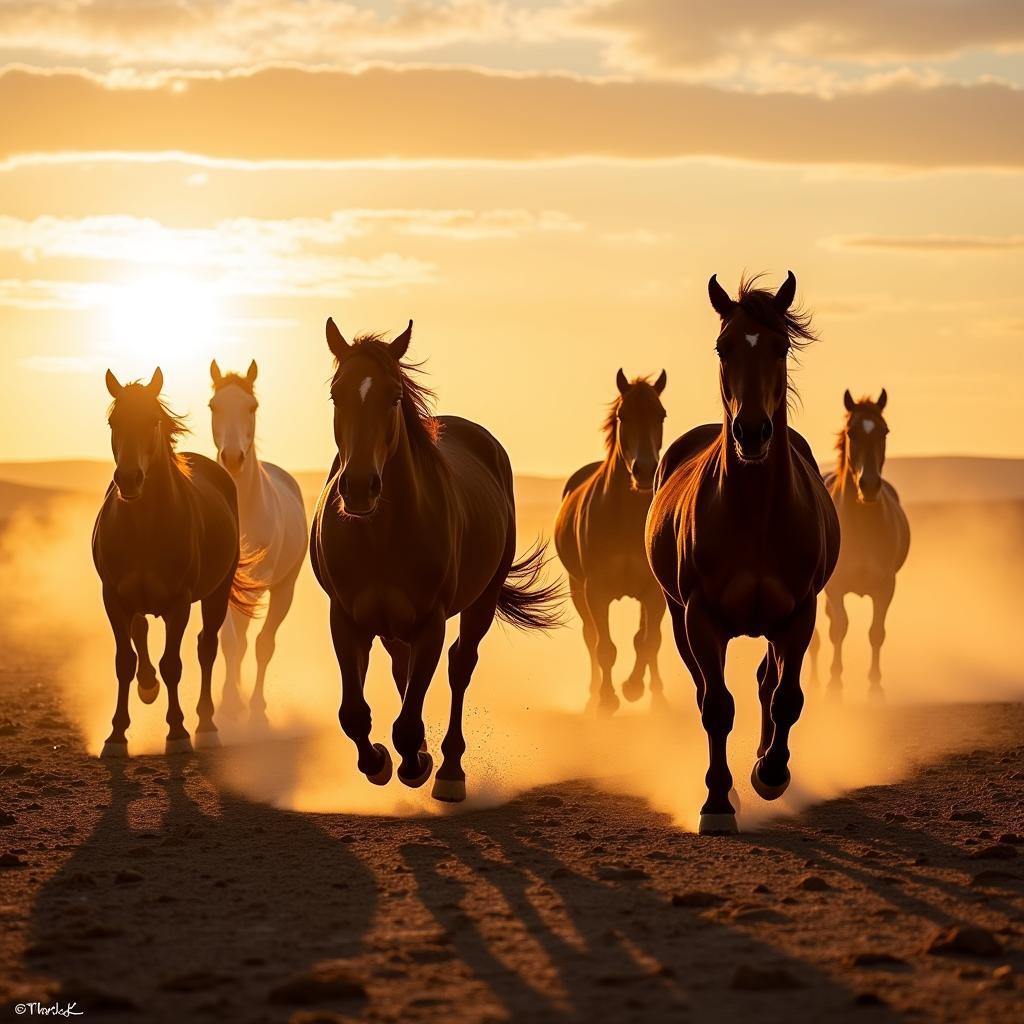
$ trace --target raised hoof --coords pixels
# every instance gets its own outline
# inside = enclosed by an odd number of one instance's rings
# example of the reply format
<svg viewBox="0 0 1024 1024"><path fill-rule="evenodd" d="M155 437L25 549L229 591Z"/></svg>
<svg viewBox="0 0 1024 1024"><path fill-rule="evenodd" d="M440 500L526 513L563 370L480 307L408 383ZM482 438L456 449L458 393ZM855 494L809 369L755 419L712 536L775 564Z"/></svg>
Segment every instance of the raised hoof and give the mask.
<svg viewBox="0 0 1024 1024"><path fill-rule="evenodd" d="M393 763L391 755L387 748L381 744L376 743L372 746L383 758L383 762L381 768L376 772L366 776L369 782L378 786L385 786L390 780L393 773Z"/></svg>
<svg viewBox="0 0 1024 1024"><path fill-rule="evenodd" d="M641 699L644 693L644 683L642 678L638 680L628 679L622 685L621 689L623 697L629 702L633 703Z"/></svg>
<svg viewBox="0 0 1024 1024"><path fill-rule="evenodd" d="M123 759L128 757L128 747L127 742L119 742L106 740L100 754L100 758L111 759Z"/></svg>
<svg viewBox="0 0 1024 1024"><path fill-rule="evenodd" d="M763 760L759 758L752 769L751 778L751 784L756 793L766 801L774 801L783 795L790 785L791 777L787 768L784 781L776 785L765 783L761 778L759 773Z"/></svg>
<svg viewBox="0 0 1024 1024"><path fill-rule="evenodd" d="M433 761L430 754L422 751L418 753L418 763L421 770L418 776L411 778L404 777L400 768L398 774L399 781L410 788L421 788L430 777L433 771Z"/></svg>
<svg viewBox="0 0 1024 1024"><path fill-rule="evenodd" d="M192 752L193 746L190 737L185 736L179 738L167 739L165 746L165 754L168 755L188 753Z"/></svg>
<svg viewBox="0 0 1024 1024"><path fill-rule="evenodd" d="M700 816L699 835L729 835L738 834L739 830L737 824L735 813L702 813Z"/></svg>
<svg viewBox="0 0 1024 1024"><path fill-rule="evenodd" d="M219 734L216 729L210 730L197 731L195 738L195 748L198 750L219 748L221 745Z"/></svg>
<svg viewBox="0 0 1024 1024"><path fill-rule="evenodd" d="M138 696L142 703L149 705L155 702L159 694L159 682L155 678L150 684L144 685L143 681L139 680L137 688Z"/></svg>
<svg viewBox="0 0 1024 1024"><path fill-rule="evenodd" d="M454 780L435 777L432 789L432 797L436 800L448 803L458 803L466 800L466 784L464 779Z"/></svg>

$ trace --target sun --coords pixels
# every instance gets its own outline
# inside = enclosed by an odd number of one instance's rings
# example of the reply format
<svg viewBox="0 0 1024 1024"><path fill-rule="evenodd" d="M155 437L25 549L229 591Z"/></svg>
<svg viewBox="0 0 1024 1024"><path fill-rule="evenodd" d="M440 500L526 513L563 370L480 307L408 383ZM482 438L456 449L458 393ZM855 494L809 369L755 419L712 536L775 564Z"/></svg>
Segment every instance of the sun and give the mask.
<svg viewBox="0 0 1024 1024"><path fill-rule="evenodd" d="M213 287L185 274L174 273L143 277L113 285L109 297L109 324L108 347L110 355L124 373L140 377L149 374L158 365L164 368L189 367L199 357L212 350L223 335L223 314L220 297Z"/></svg>

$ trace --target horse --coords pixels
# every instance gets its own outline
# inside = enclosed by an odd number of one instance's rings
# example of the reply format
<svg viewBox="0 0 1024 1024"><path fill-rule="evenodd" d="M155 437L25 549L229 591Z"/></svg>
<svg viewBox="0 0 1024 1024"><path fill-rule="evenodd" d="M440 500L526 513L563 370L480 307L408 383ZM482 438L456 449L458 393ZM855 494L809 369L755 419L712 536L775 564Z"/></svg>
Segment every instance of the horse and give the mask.
<svg viewBox="0 0 1024 1024"><path fill-rule="evenodd" d="M238 512L234 482L221 466L199 454L175 451L176 442L188 429L160 398L164 376L158 367L147 385L136 381L122 385L108 369L105 384L113 400L108 415L115 469L94 526L92 541L93 562L101 581L103 603L114 636L118 695L111 731L100 756L111 758L127 756L128 703L130 683L137 673L139 698L149 705L159 692L157 673L149 657L147 614L164 618L167 642L158 667L168 692L166 754L181 753L193 749L178 698L178 686L183 672L180 647L194 601L201 603L202 627L197 643L202 685L198 705L197 749L219 746L211 688L218 638L229 604L250 615L255 605L247 562L241 555Z"/></svg>
<svg viewBox="0 0 1024 1024"><path fill-rule="evenodd" d="M788 374L787 357L815 339L810 315L792 307L797 280L791 271L777 292L757 287L758 278L741 281L738 298L733 300L712 275L708 287L711 305L722 321L717 343L723 423L698 426L672 443L659 464L646 532L647 556L667 598L676 646L695 683L697 702L709 743L708 797L702 808L699 829L702 834L737 832L726 747L735 707L723 673L729 640L742 635L766 637L769 646L757 672L763 725L751 781L754 789L766 801L780 798L790 783L788 739L803 706L800 666L814 629L817 594L823 589L837 562L840 536L837 514L807 441L788 425L788 397L796 392Z"/></svg>
<svg viewBox="0 0 1024 1024"><path fill-rule="evenodd" d="M660 398L668 380L664 369L653 384L644 376L628 380L620 367L616 376L617 393L604 424L606 456L603 461L587 464L572 475L564 487L554 535L557 553L568 575L570 595L583 623L583 634L591 659L590 707L610 715L620 706L611 677L617 653L609 631L609 607L612 601L626 596L635 598L641 605L640 626L634 638L635 664L621 691L630 702L643 696L645 671L649 669L652 702L664 706L663 685L656 660L661 641L660 625L666 606L662 591L651 572L644 549L644 529L662 442L665 411Z"/></svg>
<svg viewBox="0 0 1024 1024"><path fill-rule="evenodd" d="M885 619L895 591L896 576L908 557L910 541L909 524L894 487L882 478L888 427L882 414L887 404L887 391L883 388L876 402L867 397L855 402L849 390L843 394L847 420L837 439L837 468L824 479L837 509L843 537L838 565L825 589L829 631L834 650L830 673L829 694L837 698L842 692L842 645L849 625L844 596L849 593L871 597L873 614L869 634L872 656L869 672L870 695L881 697L880 651L885 639ZM818 682L817 658L820 641L816 631L810 647L812 680Z"/></svg>
<svg viewBox="0 0 1024 1024"><path fill-rule="evenodd" d="M390 343L378 334L361 335L349 343L329 318L325 335L336 365L330 389L336 454L312 520L310 556L314 574L330 600L330 627L341 676L340 726L356 747L358 768L372 784L385 785L391 778L394 763L386 745L370 742L371 711L363 692L372 640L381 637L403 703L391 734L401 761L396 774L402 783L416 789L430 778L434 764L424 742L423 704L443 647L446 619L460 615L459 636L449 649L450 721L441 748L444 757L431 791L435 800L458 803L466 798L462 704L478 658L478 645L496 617L523 630L548 629L559 623L560 592L557 584L541 584L546 546L538 544L517 562L513 479L509 457L498 441L481 426L458 416L434 416L428 411L432 393L413 376L414 367L403 361L412 339L412 323Z"/></svg>
<svg viewBox="0 0 1024 1024"><path fill-rule="evenodd" d="M245 375L232 372L222 373L215 359L209 365L214 394L209 404L218 463L230 474L236 486L242 546L253 553L250 574L262 593L270 592L266 618L255 643L257 675L249 706L252 723L266 725L264 688L267 669L276 647L276 634L292 604L296 582L306 555L308 531L302 493L296 480L282 468L258 458L255 442L257 402L254 389L259 367L252 361ZM226 666L226 675L220 709L236 716L241 710L241 668L247 647L246 635L251 616L231 608L220 635Z"/></svg>

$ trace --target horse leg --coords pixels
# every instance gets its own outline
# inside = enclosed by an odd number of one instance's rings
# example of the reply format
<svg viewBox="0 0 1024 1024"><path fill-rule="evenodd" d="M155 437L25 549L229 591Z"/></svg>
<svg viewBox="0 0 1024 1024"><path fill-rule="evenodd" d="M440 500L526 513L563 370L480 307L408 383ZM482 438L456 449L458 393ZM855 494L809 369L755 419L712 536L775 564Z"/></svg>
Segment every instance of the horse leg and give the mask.
<svg viewBox="0 0 1024 1024"><path fill-rule="evenodd" d="M777 657L770 643L765 655L757 670L758 691L762 714L761 725L761 735L757 753L758 758L762 758L767 750L773 736L774 730L771 714L771 702L779 681L779 673Z"/></svg>
<svg viewBox="0 0 1024 1024"><path fill-rule="evenodd" d="M409 645L398 640L382 639L382 643L391 658L392 675L400 698L404 701L409 675L410 653Z"/></svg>
<svg viewBox="0 0 1024 1024"><path fill-rule="evenodd" d="M597 655L597 630L587 602L583 584L574 578L569 576L570 595L583 624L583 635L590 659L591 675L587 711L596 708L601 679L601 673Z"/></svg>
<svg viewBox="0 0 1024 1024"><path fill-rule="evenodd" d="M500 582L463 611L460 617L459 635L450 648L448 665L451 702L449 726L441 745L443 761L435 777L432 793L434 799L449 802L460 802L466 798L465 774L461 762L466 746L462 725L464 697L478 660L478 645L492 625L500 589Z"/></svg>
<svg viewBox="0 0 1024 1024"><path fill-rule="evenodd" d="M685 607L670 600L668 604L675 643L681 658L690 674L695 686L697 707L699 711L704 701L704 682L700 668L693 655L686 632L685 617Z"/></svg>
<svg viewBox="0 0 1024 1024"><path fill-rule="evenodd" d="M442 651L445 633L445 615L438 606L425 620L410 645L409 674L407 687L401 710L393 726L392 736L396 751L401 759L397 774L400 781L412 788L420 788L429 778L433 768L432 758L424 748L425 733L422 712L426 692L431 682Z"/></svg>
<svg viewBox="0 0 1024 1024"><path fill-rule="evenodd" d="M264 691L267 668L276 648L276 633L289 611L293 601L296 582L301 562L292 574L269 590L269 600L265 622L255 641L255 649L257 665L256 681L250 703L250 718L252 723L259 726L267 724Z"/></svg>
<svg viewBox="0 0 1024 1024"><path fill-rule="evenodd" d="M111 732L102 749L101 758L127 757L126 731L130 723L128 703L130 685L135 675L138 659L131 640L131 615L127 613L113 592L103 587L103 601L115 642L115 670L118 683L118 694Z"/></svg>
<svg viewBox="0 0 1024 1024"><path fill-rule="evenodd" d="M881 686L880 652L886 636L885 623L887 612L893 598L895 585L895 578L882 591L871 595L873 612L872 621L869 631L869 635L872 651L871 667L869 671L870 695L874 697L884 696Z"/></svg>
<svg viewBox="0 0 1024 1024"><path fill-rule="evenodd" d="M633 642L635 656L634 665L628 677L621 685L622 696L629 702L637 702L643 695L646 664L646 652L645 645L647 630L645 621L643 604L641 601L638 628L634 635Z"/></svg>
<svg viewBox="0 0 1024 1024"><path fill-rule="evenodd" d="M241 693L241 674L243 661L247 650L247 632L250 622L250 618L230 605L221 632L221 645L224 655L226 671L220 706L221 714L233 719L239 717L243 709Z"/></svg>
<svg viewBox="0 0 1024 1024"><path fill-rule="evenodd" d="M830 671L829 694L834 698L841 696L843 663L842 658L842 645L848 630L849 621L845 606L845 595L841 593L833 595L826 592L826 609L830 622L829 636L833 646L833 658Z"/></svg>
<svg viewBox="0 0 1024 1024"><path fill-rule="evenodd" d="M184 716L179 702L178 689L183 669L180 651L181 642L189 619L191 603L187 596L164 615L166 630L165 650L159 664L160 672L168 692L168 709L166 719L169 729L165 747L165 754L188 752L193 749L188 731L184 727Z"/></svg>
<svg viewBox="0 0 1024 1024"><path fill-rule="evenodd" d="M820 636L817 628L815 628L812 635L808 651L810 662L810 682L816 688L820 686L819 663L819 656L821 644Z"/></svg>
<svg viewBox="0 0 1024 1024"><path fill-rule="evenodd" d="M609 608L611 601L609 596L589 581L585 586L586 603L591 613L596 633L596 654L600 672L600 680L598 698L596 707L599 714L611 715L616 711L620 703L615 693L612 678L612 672L616 657L616 649L610 634L609 619Z"/></svg>
<svg viewBox="0 0 1024 1024"><path fill-rule="evenodd" d="M704 683L701 707L702 723L708 736L709 750L709 766L706 778L708 797L701 810L700 834L736 833L737 829L734 808L729 800L733 782L727 759L727 740L733 726L735 711L734 701L726 686L724 671L727 640L702 605L699 597L693 597L686 606L684 624L689 646Z"/></svg>
<svg viewBox="0 0 1024 1024"><path fill-rule="evenodd" d="M200 696L197 706L198 723L196 731L196 747L201 749L220 746L218 732L213 719L214 707L212 696L212 676L218 650L218 636L227 614L233 576L229 576L219 589L201 601L202 627L198 637L197 647L201 676Z"/></svg>
<svg viewBox="0 0 1024 1024"><path fill-rule="evenodd" d="M669 708L664 696L664 685L658 665L658 655L661 644L661 623L666 611L666 600L658 588L645 598L642 607L642 614L645 631L644 650L644 658L649 671L652 709L665 711Z"/></svg>
<svg viewBox="0 0 1024 1024"><path fill-rule="evenodd" d="M358 630L347 614L336 601L331 601L330 622L333 643L342 679L342 695L338 716L341 727L357 748L357 764L360 771L375 785L385 785L390 779L393 771L390 753L382 744L371 744L369 737L371 729L371 711L363 692L372 637Z"/></svg>
<svg viewBox="0 0 1024 1024"><path fill-rule="evenodd" d="M775 800L788 788L791 778L788 764L790 757L788 742L790 730L799 718L804 702L800 678L803 658L813 633L816 614L816 600L812 595L796 608L784 632L771 638L771 644L779 663L779 678L770 705L773 733L765 753L756 761L752 772L751 781L756 792L766 800Z"/></svg>
<svg viewBox="0 0 1024 1024"><path fill-rule="evenodd" d="M142 614L135 614L131 621L131 636L138 658L137 678L138 682L138 694L141 701L145 704L151 704L156 700L159 690L159 681L155 668L150 659L148 648L148 639L149 625L146 616Z"/></svg>

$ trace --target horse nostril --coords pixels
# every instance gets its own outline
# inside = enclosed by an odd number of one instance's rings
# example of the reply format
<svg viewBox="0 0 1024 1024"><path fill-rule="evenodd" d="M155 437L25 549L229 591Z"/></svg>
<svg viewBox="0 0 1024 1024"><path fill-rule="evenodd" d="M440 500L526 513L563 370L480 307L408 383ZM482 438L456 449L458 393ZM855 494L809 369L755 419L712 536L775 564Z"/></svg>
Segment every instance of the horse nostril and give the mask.
<svg viewBox="0 0 1024 1024"><path fill-rule="evenodd" d="M760 433L762 443L766 445L773 435L773 425L771 419L767 418L762 422Z"/></svg>
<svg viewBox="0 0 1024 1024"><path fill-rule="evenodd" d="M343 473L339 476L338 485L339 493L343 498L347 498L349 489L347 473Z"/></svg>
<svg viewBox="0 0 1024 1024"><path fill-rule="evenodd" d="M142 486L143 486L145 477L143 472L139 470L135 472L134 480L135 486L137 490L141 490Z"/></svg>
<svg viewBox="0 0 1024 1024"><path fill-rule="evenodd" d="M382 489L382 481L379 474L374 474L370 480L369 491L371 498L375 499L379 497Z"/></svg>
<svg viewBox="0 0 1024 1024"><path fill-rule="evenodd" d="M743 445L744 435L744 431L741 423L738 419L734 419L733 422L732 432L735 439L739 444Z"/></svg>

